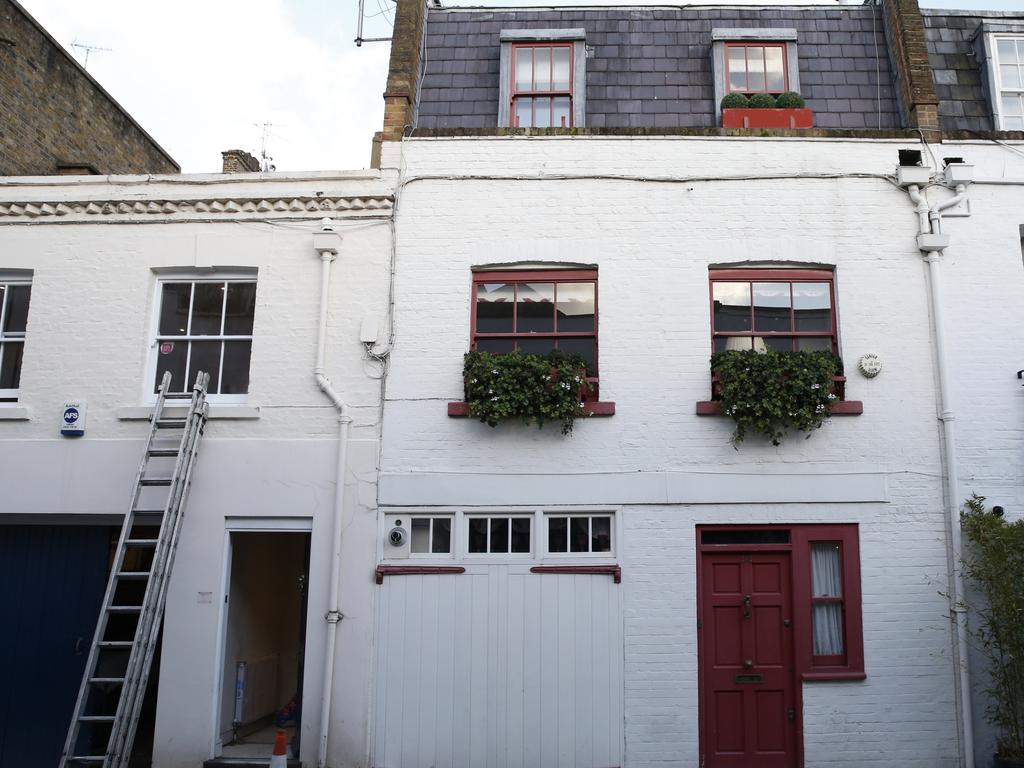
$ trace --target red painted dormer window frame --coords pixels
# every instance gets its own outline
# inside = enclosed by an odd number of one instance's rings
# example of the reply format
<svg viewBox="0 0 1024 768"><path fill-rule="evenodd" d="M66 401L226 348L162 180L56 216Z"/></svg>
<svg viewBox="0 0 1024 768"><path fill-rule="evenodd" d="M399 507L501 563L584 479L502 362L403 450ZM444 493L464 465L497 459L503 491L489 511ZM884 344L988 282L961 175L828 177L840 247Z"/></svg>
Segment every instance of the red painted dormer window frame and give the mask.
<svg viewBox="0 0 1024 768"><path fill-rule="evenodd" d="M586 402L599 401L599 298L597 270L581 269L540 270L477 271L473 273L471 296L471 351L479 351L482 341L510 341L517 350L521 341L552 339L557 349L559 340L566 339L593 339L593 367L586 376L592 390L584 396ZM513 331L508 333L502 332L481 332L478 328L478 289L480 285L502 283L514 285L516 292L513 304ZM572 283L594 285L594 323L592 331L559 331L557 317L558 285ZM552 304L553 320L552 331L536 332L519 331L518 314L518 286L531 283L553 283L555 292Z"/></svg>
<svg viewBox="0 0 1024 768"><path fill-rule="evenodd" d="M573 127L574 42L524 42L513 44L511 48L511 63L509 75L509 91L510 95L509 114L510 126L514 128L525 127L536 127L537 101L547 99L549 115L554 112L554 99L559 98L568 98L568 108L564 124L545 127ZM553 87L554 53L556 49L568 50L568 77L566 89L538 88L536 68L538 51L546 51L549 57L549 74L548 85ZM517 89L517 64L520 53L529 50L533 57L531 64L532 77L531 89ZM517 99L533 99L531 110L531 124L527 126L520 125L516 107Z"/></svg>
<svg viewBox="0 0 1024 768"><path fill-rule="evenodd" d="M726 93L733 93L752 94L759 93L779 94L789 90L789 77L786 42L778 42L752 41L750 42L726 42L724 46L724 60ZM749 64L750 50L755 48L764 49L772 48L781 49L783 72L783 90L767 89L767 74L765 68L765 88L761 89L751 88L740 89L732 87L730 65L730 49L744 49L744 59L746 80L749 87ZM762 52L762 60L766 62L766 55Z"/></svg>

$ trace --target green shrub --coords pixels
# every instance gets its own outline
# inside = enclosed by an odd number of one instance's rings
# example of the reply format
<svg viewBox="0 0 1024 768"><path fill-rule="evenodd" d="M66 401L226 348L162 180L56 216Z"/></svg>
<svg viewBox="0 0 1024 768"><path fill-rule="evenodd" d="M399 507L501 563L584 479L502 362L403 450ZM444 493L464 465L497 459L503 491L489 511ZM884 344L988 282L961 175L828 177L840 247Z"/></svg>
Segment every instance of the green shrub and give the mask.
<svg viewBox="0 0 1024 768"><path fill-rule="evenodd" d="M721 102L721 108L745 108L749 106L749 100L747 96L741 93L735 92L726 95Z"/></svg>
<svg viewBox="0 0 1024 768"><path fill-rule="evenodd" d="M805 100L800 94L792 91L788 91L779 95L776 100L776 104L777 108L782 108L793 109L805 107Z"/></svg>
<svg viewBox="0 0 1024 768"><path fill-rule="evenodd" d="M772 108L776 108L776 99L771 94L763 93L757 93L750 97L749 104L750 108L755 108L759 109Z"/></svg>
<svg viewBox="0 0 1024 768"><path fill-rule="evenodd" d="M720 411L735 421L733 443L738 446L748 433L763 434L776 446L789 429L796 429L809 433L819 428L829 415L829 405L838 398L833 391L833 378L841 372L841 361L831 351L795 352L733 350L715 353L711 359L712 372L717 376L720 387Z"/></svg>
<svg viewBox="0 0 1024 768"><path fill-rule="evenodd" d="M985 690L989 698L986 712L988 719L999 731L997 751L1001 758L1024 760L1024 588L1024 518L1011 523L985 510L985 497L974 494L965 504L961 517L961 527L966 543L962 559L962 572L978 592L979 598L970 604L975 645L988 662L988 685Z"/></svg>
<svg viewBox="0 0 1024 768"><path fill-rule="evenodd" d="M562 434L571 433L575 419L585 413L582 399L589 386L586 379L586 364L582 356L565 354L557 351L544 355L527 354L519 351L496 355L485 352L468 352L464 358L464 377L465 397L471 416L494 428L501 422L519 419L526 423L536 423L540 428L548 421L560 422Z"/></svg>

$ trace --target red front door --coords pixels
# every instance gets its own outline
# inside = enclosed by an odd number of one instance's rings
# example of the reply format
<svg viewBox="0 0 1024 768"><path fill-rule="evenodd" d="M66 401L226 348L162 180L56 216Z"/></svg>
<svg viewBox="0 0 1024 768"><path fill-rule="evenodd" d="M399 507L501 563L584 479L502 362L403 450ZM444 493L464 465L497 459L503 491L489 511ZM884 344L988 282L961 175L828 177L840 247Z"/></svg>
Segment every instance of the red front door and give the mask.
<svg viewBox="0 0 1024 768"><path fill-rule="evenodd" d="M797 768L798 705L795 690L793 659L790 562L788 552L706 553L701 554L700 619L701 680L700 699L702 720L701 765L707 768Z"/></svg>

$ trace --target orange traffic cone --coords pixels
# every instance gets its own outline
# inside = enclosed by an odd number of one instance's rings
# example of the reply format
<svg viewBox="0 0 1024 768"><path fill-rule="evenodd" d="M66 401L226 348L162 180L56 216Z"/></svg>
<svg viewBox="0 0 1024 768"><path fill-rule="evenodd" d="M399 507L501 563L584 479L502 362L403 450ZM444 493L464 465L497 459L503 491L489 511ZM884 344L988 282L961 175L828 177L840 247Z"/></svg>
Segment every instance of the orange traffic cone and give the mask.
<svg viewBox="0 0 1024 768"><path fill-rule="evenodd" d="M276 734L274 746L270 763L270 768L287 768L287 735L286 731L279 729Z"/></svg>

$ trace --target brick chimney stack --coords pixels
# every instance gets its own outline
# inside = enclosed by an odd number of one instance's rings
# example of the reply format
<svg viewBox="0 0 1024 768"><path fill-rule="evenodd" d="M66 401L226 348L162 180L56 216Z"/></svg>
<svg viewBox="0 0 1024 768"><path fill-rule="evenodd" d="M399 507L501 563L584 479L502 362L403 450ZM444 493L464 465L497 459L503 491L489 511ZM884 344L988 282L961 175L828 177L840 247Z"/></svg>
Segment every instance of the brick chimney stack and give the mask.
<svg viewBox="0 0 1024 768"><path fill-rule="evenodd" d="M422 41L426 19L427 0L397 0L395 11L388 81L384 95L385 109L382 141L401 141L406 127L412 125L416 100Z"/></svg>
<svg viewBox="0 0 1024 768"><path fill-rule="evenodd" d="M921 130L926 141L937 142L941 140L938 117L938 101L928 54L921 12L917 0L882 0L884 27L897 83L898 98L904 123L907 127Z"/></svg>
<svg viewBox="0 0 1024 768"><path fill-rule="evenodd" d="M261 169L259 160L249 153L239 149L231 149L222 152L223 163L222 168L222 173L229 174L259 172Z"/></svg>

